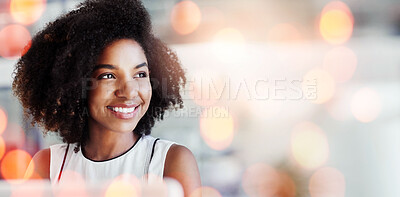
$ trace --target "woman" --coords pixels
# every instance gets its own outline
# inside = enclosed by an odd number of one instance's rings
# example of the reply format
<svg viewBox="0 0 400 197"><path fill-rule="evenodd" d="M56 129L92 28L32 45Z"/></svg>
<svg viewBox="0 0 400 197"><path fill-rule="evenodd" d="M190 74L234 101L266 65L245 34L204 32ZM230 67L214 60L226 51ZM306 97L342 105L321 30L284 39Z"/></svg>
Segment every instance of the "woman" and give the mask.
<svg viewBox="0 0 400 197"><path fill-rule="evenodd" d="M29 50L17 63L13 85L14 94L20 99L26 114L33 117L33 124L37 123L48 131L57 132L65 143L39 151L33 158L35 177L49 179L54 184L63 182L63 172L68 171L78 172L87 182L93 182L111 179L123 174L130 174L147 181L147 174L174 178L182 184L186 196L200 186L200 178L197 165L192 153L185 147L169 141L155 139L149 135L156 120L162 120L165 110L181 108L183 102L180 94L186 79L176 54L152 34L151 24L149 15L141 3L135 0L88 0L80 5L74 10L51 23L33 38Z"/></svg>

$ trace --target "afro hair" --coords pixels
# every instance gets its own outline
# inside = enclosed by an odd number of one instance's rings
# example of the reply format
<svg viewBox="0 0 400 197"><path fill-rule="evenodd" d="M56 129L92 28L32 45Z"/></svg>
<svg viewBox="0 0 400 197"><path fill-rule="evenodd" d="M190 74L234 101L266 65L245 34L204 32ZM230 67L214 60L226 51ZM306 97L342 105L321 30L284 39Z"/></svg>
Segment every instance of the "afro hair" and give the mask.
<svg viewBox="0 0 400 197"><path fill-rule="evenodd" d="M26 117L32 116L32 124L38 123L45 131L58 132L65 143L78 143L78 147L88 139L87 85L96 63L102 51L111 43L120 39L132 39L139 43L143 49L147 59L150 72L150 79L152 87L152 96L148 111L139 122L133 132L140 135L149 135L156 120L162 120L166 110L182 108L183 102L180 93L186 82L185 74L175 53L156 37L152 32L150 16L140 1L136 0L88 0L78 5L76 9L60 17L48 25L33 37L30 48L19 60L14 71L13 91L15 96L21 101Z"/></svg>

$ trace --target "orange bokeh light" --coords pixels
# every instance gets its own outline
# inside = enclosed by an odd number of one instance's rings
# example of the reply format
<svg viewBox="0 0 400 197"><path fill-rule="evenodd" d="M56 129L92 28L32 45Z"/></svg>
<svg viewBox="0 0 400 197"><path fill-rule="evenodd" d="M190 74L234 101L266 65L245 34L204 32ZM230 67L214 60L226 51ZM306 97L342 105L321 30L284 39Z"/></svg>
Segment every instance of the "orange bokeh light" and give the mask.
<svg viewBox="0 0 400 197"><path fill-rule="evenodd" d="M4 132L7 126L8 120L7 115L4 109L2 108L0 108L0 135Z"/></svg>
<svg viewBox="0 0 400 197"><path fill-rule="evenodd" d="M8 59L16 59L18 58L26 52L30 45L31 37L31 36L29 32L24 26L18 25L12 24L14 25L9 25L3 28L0 32L0 56L1 56Z"/></svg>
<svg viewBox="0 0 400 197"><path fill-rule="evenodd" d="M29 169L28 167L30 162L32 158L30 154L23 150L18 150L18 149L9 152L5 155L1 163L1 173L4 179L12 181L12 180L19 179L28 179L32 176L34 168L34 165L30 165Z"/></svg>
<svg viewBox="0 0 400 197"><path fill-rule="evenodd" d="M0 135L0 161L4 155L6 148L5 143L2 137Z"/></svg>
<svg viewBox="0 0 400 197"><path fill-rule="evenodd" d="M309 169L313 169L320 166L325 163L328 158L329 154L329 147L327 139L323 132L318 126L313 123L309 122L303 122L296 125L293 129L291 136L291 149L295 160L299 164L304 168Z"/></svg>
<svg viewBox="0 0 400 197"><path fill-rule="evenodd" d="M382 108L381 99L378 93L374 90L370 88L363 88L359 90L353 95L353 97L351 103L351 111L355 118L361 122L370 122L376 119L378 116Z"/></svg>
<svg viewBox="0 0 400 197"><path fill-rule="evenodd" d="M251 197L266 196L266 197L281 196L294 197L296 193L295 185L292 179L284 172L279 171L268 165L263 163L256 163L247 168L243 175L242 182L242 186L246 194Z"/></svg>
<svg viewBox="0 0 400 197"><path fill-rule="evenodd" d="M268 34L268 40L270 41L283 42L287 42L300 41L302 38L301 34L297 28L294 25L286 23L282 23L274 26L271 28Z"/></svg>
<svg viewBox="0 0 400 197"><path fill-rule="evenodd" d="M222 150L228 147L232 142L234 135L234 121L232 115L225 109L221 107L211 107L204 110L200 118L200 127L201 135L207 145L216 150Z"/></svg>
<svg viewBox="0 0 400 197"><path fill-rule="evenodd" d="M15 21L16 21L22 24L27 25L31 24L35 22L40 18L44 11L46 6L46 0L11 0L10 7L10 12Z"/></svg>
<svg viewBox="0 0 400 197"><path fill-rule="evenodd" d="M354 19L350 10L346 4L337 0L326 5L321 13L321 17L319 23L319 29L322 36L326 41L332 44L341 44L347 41L351 37L353 30Z"/></svg>
<svg viewBox="0 0 400 197"><path fill-rule="evenodd" d="M357 57L355 53L350 49L346 47L336 47L327 53L324 58L323 66L324 70L325 70L330 73L335 80L337 82L338 82L342 83L347 81L352 78L357 66Z"/></svg>
<svg viewBox="0 0 400 197"><path fill-rule="evenodd" d="M309 184L309 190L311 197L323 197L327 196L344 197L345 195L345 179L342 173L336 169L335 168L327 167L322 167L324 168L319 169L314 173L310 179Z"/></svg>
<svg viewBox="0 0 400 197"><path fill-rule="evenodd" d="M335 90L335 82L331 74L324 70L320 69L312 69L304 75L303 80L302 86L303 92L307 95L314 94L315 92L315 97L310 97L310 100L315 103L318 104L324 103L328 101L333 97Z"/></svg>
<svg viewBox="0 0 400 197"><path fill-rule="evenodd" d="M114 179L110 185L108 187L105 193L105 197L124 196L136 197L141 196L141 186L139 180L135 177L131 175L121 175Z"/></svg>
<svg viewBox="0 0 400 197"><path fill-rule="evenodd" d="M189 197L202 197L200 196L209 197L222 197L222 196L219 191L211 187L206 186L195 189L192 193L191 193Z"/></svg>
<svg viewBox="0 0 400 197"><path fill-rule="evenodd" d="M202 16L201 17L201 12L199 8L196 3L192 2L194 1L185 0L178 3L173 7L171 15L171 23L173 28L178 34L185 35L189 34L193 32L197 29L200 24Z"/></svg>

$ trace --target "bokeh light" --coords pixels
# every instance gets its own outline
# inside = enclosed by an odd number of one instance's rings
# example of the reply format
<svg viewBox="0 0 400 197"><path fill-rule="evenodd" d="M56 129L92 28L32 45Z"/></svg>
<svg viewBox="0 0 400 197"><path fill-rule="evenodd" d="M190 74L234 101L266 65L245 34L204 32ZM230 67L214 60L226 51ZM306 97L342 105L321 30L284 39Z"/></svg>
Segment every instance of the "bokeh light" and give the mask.
<svg viewBox="0 0 400 197"><path fill-rule="evenodd" d="M309 97L311 101L317 104L325 103L331 99L335 92L335 82L331 74L324 70L316 68L311 70L304 75L303 80L302 87L303 91L308 99ZM313 94L315 94L315 96L309 96Z"/></svg>
<svg viewBox="0 0 400 197"><path fill-rule="evenodd" d="M31 39L31 36L29 32L24 26L13 24L14 25L9 25L3 28L0 32L0 56L1 56L8 59L16 59L18 58L25 53L26 53L29 48Z"/></svg>
<svg viewBox="0 0 400 197"><path fill-rule="evenodd" d="M1 162L1 173L4 179L11 181L17 179L28 179L31 177L33 173L34 167L33 165L28 169L29 164L32 158L30 154L23 150L17 150L14 150L7 153L6 154Z"/></svg>
<svg viewBox="0 0 400 197"><path fill-rule="evenodd" d="M77 172L69 170L64 170L61 176L60 183L59 183L56 188L55 186L53 192L54 192L54 196L59 197L63 197L76 196L85 197L89 196L88 194L86 182L81 174Z"/></svg>
<svg viewBox="0 0 400 197"><path fill-rule="evenodd" d="M283 172L279 172L280 178L280 186L278 192L276 196L289 197L295 197L296 195L296 187L294 182L292 179L287 173Z"/></svg>
<svg viewBox="0 0 400 197"><path fill-rule="evenodd" d="M345 179L342 173L338 170L334 168L330 167L324 167L320 169L319 169L314 173L310 179L309 184L309 190L311 197L328 197L326 196L344 197L345 195Z"/></svg>
<svg viewBox="0 0 400 197"><path fill-rule="evenodd" d="M199 8L196 3L192 2L194 1L185 0L178 3L173 7L171 15L171 23L173 28L178 34L185 35L189 34L193 32L197 29L200 24L202 16Z"/></svg>
<svg viewBox="0 0 400 197"><path fill-rule="evenodd" d="M291 148L293 156L297 163L301 166L306 169L313 169L318 167L325 163L328 158L329 154L329 147L327 139L321 128L313 123L309 122L302 122L296 125L295 125L292 131L291 138Z"/></svg>
<svg viewBox="0 0 400 197"><path fill-rule="evenodd" d="M341 44L347 41L351 37L353 30L353 26L354 20L350 10L346 4L342 2L338 1L333 1L335 2L331 2L325 6L321 14L321 17L319 23L319 29L322 36L326 41L332 44Z"/></svg>
<svg viewBox="0 0 400 197"><path fill-rule="evenodd" d="M216 150L222 150L228 147L232 142L234 135L234 120L232 116L226 108L220 107L211 107L204 110L200 118L200 127L201 135L204 140L208 146Z"/></svg>
<svg viewBox="0 0 400 197"><path fill-rule="evenodd" d="M31 24L35 22L40 18L44 11L46 6L46 0L11 0L10 5L10 12L15 21L16 21L22 24L27 25Z"/></svg>
<svg viewBox="0 0 400 197"><path fill-rule="evenodd" d="M338 82L342 83L347 81L352 78L357 66L357 57L355 53L350 49L349 48L340 46L332 49L325 55L323 65L324 70L325 70L330 73L335 80L337 82Z"/></svg>
<svg viewBox="0 0 400 197"><path fill-rule="evenodd" d="M172 178L164 177L164 181L168 188L168 196L184 196L184 192L181 184L177 180Z"/></svg>
<svg viewBox="0 0 400 197"><path fill-rule="evenodd" d="M8 120L7 115L4 109L0 107L0 135L4 132L7 127Z"/></svg>
<svg viewBox="0 0 400 197"><path fill-rule="evenodd" d="M241 62L246 56L245 44L245 40L241 32L238 30L234 28L225 28L220 30L215 34L215 35L213 39L213 45L212 50L215 55L221 62L226 63L234 63Z"/></svg>
<svg viewBox="0 0 400 197"><path fill-rule="evenodd" d="M243 175L242 182L242 186L245 192L248 196L253 197L263 196L270 197L274 196L278 193L279 183L280 179L278 171L266 164L262 163L256 163L247 168Z"/></svg>
<svg viewBox="0 0 400 197"><path fill-rule="evenodd" d="M47 182L39 181L27 181L25 182L16 184L12 184L11 186L12 188L12 192L10 197L28 197L26 196L33 197L42 197L47 195L45 195L46 193L47 187L50 186Z"/></svg>
<svg viewBox="0 0 400 197"><path fill-rule="evenodd" d="M121 175L114 179L112 182L108 187L105 193L105 197L126 196L134 197L138 197L141 196L141 186L139 180L135 177L131 175Z"/></svg>
<svg viewBox="0 0 400 197"><path fill-rule="evenodd" d="M191 193L189 197L202 197L200 196L207 197L222 197L222 196L219 191L214 188L206 186L195 189L192 193Z"/></svg>
<svg viewBox="0 0 400 197"><path fill-rule="evenodd" d="M268 39L269 41L280 42L291 42L300 41L302 38L302 36L298 29L293 25L288 23L281 23L283 24L278 24L272 27L269 31L268 35Z"/></svg>
<svg viewBox="0 0 400 197"><path fill-rule="evenodd" d="M4 155L6 148L5 143L1 135L0 138L0 161Z"/></svg>
<svg viewBox="0 0 400 197"><path fill-rule="evenodd" d="M363 88L359 90L353 95L353 97L351 103L351 111L355 118L361 122L370 122L376 119L378 116L382 108L381 99L378 93L374 90L370 88Z"/></svg>

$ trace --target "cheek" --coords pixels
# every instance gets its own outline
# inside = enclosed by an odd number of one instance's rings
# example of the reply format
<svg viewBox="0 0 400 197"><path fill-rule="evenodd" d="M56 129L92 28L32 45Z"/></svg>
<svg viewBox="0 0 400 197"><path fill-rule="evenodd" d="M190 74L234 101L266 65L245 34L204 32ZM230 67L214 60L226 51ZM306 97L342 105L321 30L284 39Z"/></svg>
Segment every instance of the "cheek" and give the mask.
<svg viewBox="0 0 400 197"><path fill-rule="evenodd" d="M152 95L152 88L150 83L151 82L147 80L145 81L141 81L139 84L139 90L142 96L142 100L143 98L148 104L150 100Z"/></svg>
<svg viewBox="0 0 400 197"><path fill-rule="evenodd" d="M113 86L109 84L107 84L103 83L105 84L100 84L96 87L89 91L88 92L88 105L91 111L97 108L101 108L104 106L104 102L109 98L109 95L113 93Z"/></svg>

